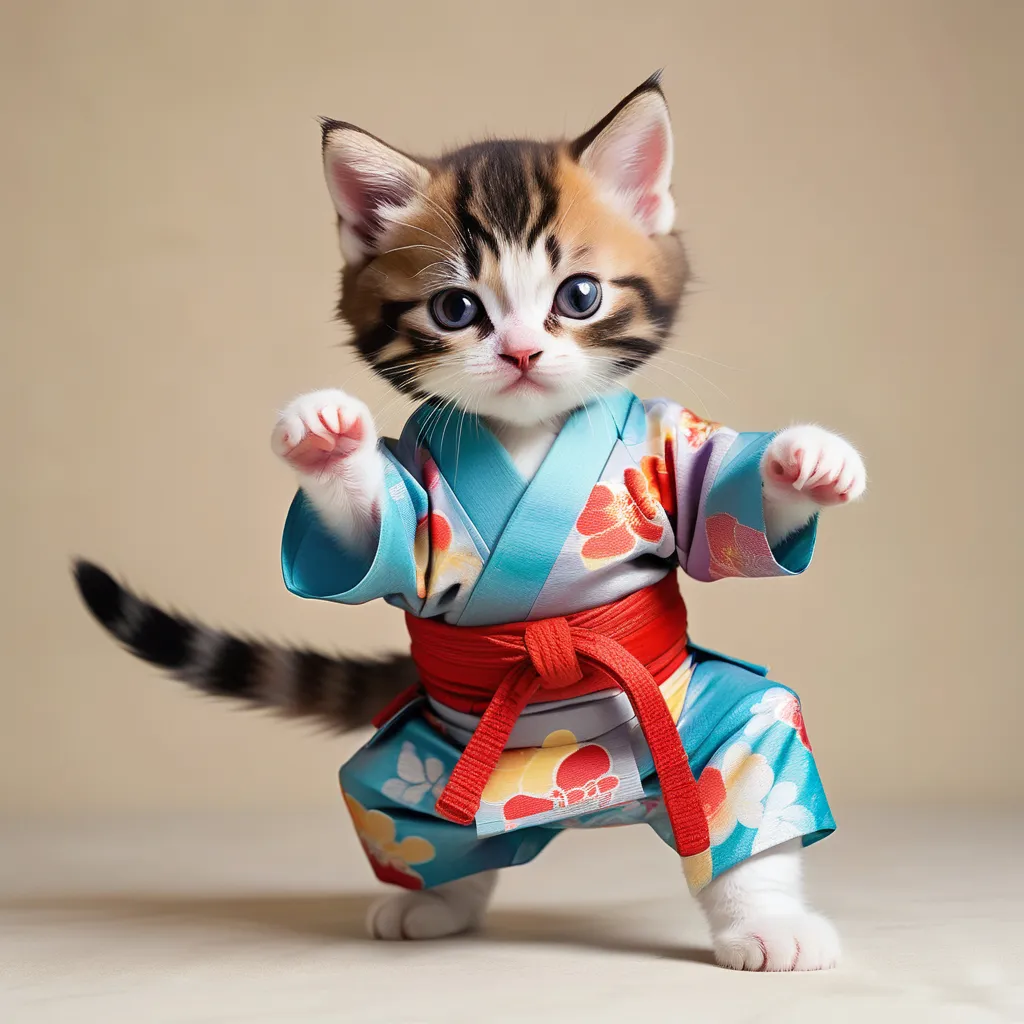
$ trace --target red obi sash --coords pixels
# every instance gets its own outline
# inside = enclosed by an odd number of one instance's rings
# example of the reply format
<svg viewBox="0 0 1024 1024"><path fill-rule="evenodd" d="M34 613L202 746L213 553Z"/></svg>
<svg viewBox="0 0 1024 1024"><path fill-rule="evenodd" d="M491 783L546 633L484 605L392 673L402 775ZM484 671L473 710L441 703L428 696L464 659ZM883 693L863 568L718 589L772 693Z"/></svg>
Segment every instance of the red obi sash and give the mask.
<svg viewBox="0 0 1024 1024"><path fill-rule="evenodd" d="M401 695L376 718L379 725L422 691L452 709L482 716L435 807L440 815L453 822L469 825L474 819L484 790L521 712L529 703L563 700L607 689L620 689L627 694L651 752L679 854L688 857L709 848L708 826L680 735L658 686L686 660L687 615L674 572L660 582L612 603L576 613L534 621L482 627L461 627L406 615L421 684Z"/></svg>

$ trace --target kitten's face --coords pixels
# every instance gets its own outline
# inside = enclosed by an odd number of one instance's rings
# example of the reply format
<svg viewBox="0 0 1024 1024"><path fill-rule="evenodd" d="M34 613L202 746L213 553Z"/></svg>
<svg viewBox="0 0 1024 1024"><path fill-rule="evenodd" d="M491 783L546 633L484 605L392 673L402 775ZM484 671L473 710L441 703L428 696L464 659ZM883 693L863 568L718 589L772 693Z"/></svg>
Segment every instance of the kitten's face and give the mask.
<svg viewBox="0 0 1024 1024"><path fill-rule="evenodd" d="M684 289L688 269L681 243L671 231L675 211L670 194L671 136L664 99L654 80L634 92L587 134L569 143L494 142L468 147L434 161L414 161L353 127L327 121L323 135L327 180L338 212L345 267L339 315L353 327L356 350L380 374L409 395L450 400L463 409L515 423L531 423L566 412L598 394L620 388L625 377L661 347Z"/></svg>

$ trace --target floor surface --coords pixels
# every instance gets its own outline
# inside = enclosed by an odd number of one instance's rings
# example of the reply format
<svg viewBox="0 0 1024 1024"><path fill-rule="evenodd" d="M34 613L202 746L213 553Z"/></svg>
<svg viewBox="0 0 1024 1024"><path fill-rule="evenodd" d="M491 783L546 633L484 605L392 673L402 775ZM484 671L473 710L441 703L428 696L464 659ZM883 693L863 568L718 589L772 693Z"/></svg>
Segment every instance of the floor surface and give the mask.
<svg viewBox="0 0 1024 1024"><path fill-rule="evenodd" d="M747 975L718 969L711 961L704 926L667 848L644 826L562 835L536 862L506 874L484 932L467 938L420 944L377 944L363 938L362 918L377 889L340 807L337 814L143 818L81 822L7 822L0 826L0 1020L6 1024L212 1022L446 1022L679 1020L696 1024L777 1024L869 1022L1024 1022L1024 817L938 814L845 814L838 834L807 852L809 886L816 904L837 922L847 947L841 968L815 975Z"/></svg>

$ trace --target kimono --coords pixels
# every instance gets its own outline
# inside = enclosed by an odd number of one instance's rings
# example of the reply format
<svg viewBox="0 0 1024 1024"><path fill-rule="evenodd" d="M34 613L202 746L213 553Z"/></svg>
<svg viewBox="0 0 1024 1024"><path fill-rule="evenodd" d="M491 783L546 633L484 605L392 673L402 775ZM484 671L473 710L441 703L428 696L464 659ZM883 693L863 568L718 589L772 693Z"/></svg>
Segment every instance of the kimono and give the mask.
<svg viewBox="0 0 1024 1024"><path fill-rule="evenodd" d="M348 550L321 524L300 490L283 531L282 560L286 587L299 596L353 604L380 598L410 614L464 627L532 621L594 608L653 585L680 568L694 581L799 575L811 560L817 520L772 548L765 533L759 460L774 434L741 433L697 417L676 403L618 392L572 412L532 480L524 480L498 439L478 418L428 404L412 415L399 439L380 442L386 485L376 550ZM479 719L423 695L394 714L340 770L341 792L377 878L409 888L428 888L482 871L528 862L564 829L647 823L671 848L674 844L651 755L625 693L607 690L570 700L530 704L519 718L485 790L472 826L441 818L434 805ZM759 852L796 837L809 846L836 828L816 768L797 695L769 678L765 668L689 643L686 659L660 687L686 751L708 823L710 850L683 860L689 888L696 893L723 871Z"/></svg>

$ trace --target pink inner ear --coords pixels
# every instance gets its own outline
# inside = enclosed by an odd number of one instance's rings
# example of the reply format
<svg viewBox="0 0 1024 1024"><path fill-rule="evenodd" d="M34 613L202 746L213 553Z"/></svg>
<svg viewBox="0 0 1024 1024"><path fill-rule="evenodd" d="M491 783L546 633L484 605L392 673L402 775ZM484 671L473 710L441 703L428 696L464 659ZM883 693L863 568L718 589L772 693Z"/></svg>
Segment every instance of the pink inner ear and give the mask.
<svg viewBox="0 0 1024 1024"><path fill-rule="evenodd" d="M649 130L636 147L633 158L629 161L628 178L628 186L646 191L652 188L663 168L668 154L667 137L662 127L658 125Z"/></svg>
<svg viewBox="0 0 1024 1024"><path fill-rule="evenodd" d="M348 210L352 211L353 227L366 228L372 224L376 227L376 218L374 214L374 204L365 182L347 165L336 162L330 171L338 197Z"/></svg>
<svg viewBox="0 0 1024 1024"><path fill-rule="evenodd" d="M330 169L331 177L338 197L351 213L353 227L362 234L370 236L380 228L378 212L383 205L400 206L409 201L414 191L412 183L398 175L361 175L350 166L340 161L334 161Z"/></svg>
<svg viewBox="0 0 1024 1024"><path fill-rule="evenodd" d="M337 193L345 205L360 221L365 220L371 208L363 183L355 173L346 165L335 162L331 168L332 179Z"/></svg>
<svg viewBox="0 0 1024 1024"><path fill-rule="evenodd" d="M342 217L348 222L349 226L364 243L371 245L379 228L379 220L375 217L362 180L346 165L335 163L330 170L336 193L346 209L351 212L351 217Z"/></svg>
<svg viewBox="0 0 1024 1024"><path fill-rule="evenodd" d="M653 222L661 203L661 200L658 194L653 192L644 192L634 205L635 213L645 222Z"/></svg>

